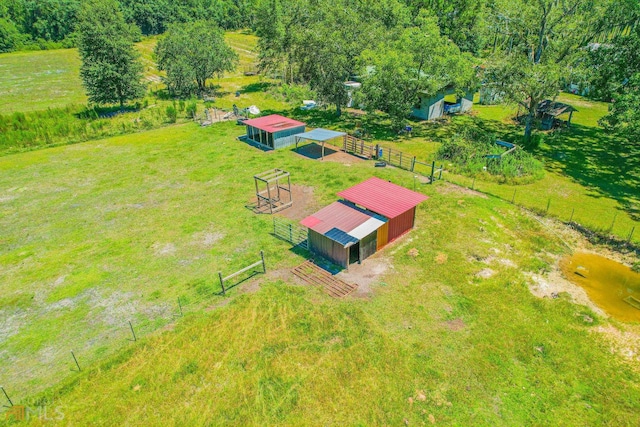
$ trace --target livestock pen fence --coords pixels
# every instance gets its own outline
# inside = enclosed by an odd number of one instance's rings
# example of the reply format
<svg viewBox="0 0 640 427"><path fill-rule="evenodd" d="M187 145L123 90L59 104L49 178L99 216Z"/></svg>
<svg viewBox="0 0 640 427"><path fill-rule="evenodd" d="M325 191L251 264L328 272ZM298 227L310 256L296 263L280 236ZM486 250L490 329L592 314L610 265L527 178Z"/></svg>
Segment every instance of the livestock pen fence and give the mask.
<svg viewBox="0 0 640 427"><path fill-rule="evenodd" d="M306 228L302 227L283 218L273 218L273 235L292 244L293 246L297 246L308 250L308 236Z"/></svg>

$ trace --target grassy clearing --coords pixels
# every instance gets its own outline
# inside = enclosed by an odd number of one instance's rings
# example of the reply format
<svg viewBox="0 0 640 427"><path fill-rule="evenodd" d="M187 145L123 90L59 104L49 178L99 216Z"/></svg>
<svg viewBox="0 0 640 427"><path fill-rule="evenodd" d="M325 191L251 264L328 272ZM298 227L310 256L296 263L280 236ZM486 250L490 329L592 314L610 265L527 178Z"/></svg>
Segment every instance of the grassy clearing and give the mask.
<svg viewBox="0 0 640 427"><path fill-rule="evenodd" d="M56 92L47 92L36 103L23 104L35 98L33 93L46 84L50 91L56 87L40 77L32 79L31 83L18 90L19 86L10 80L6 83L21 101L17 103L4 103L17 112L10 115L0 116L0 155L78 142L153 129L170 124L166 112L167 107L176 101L168 98L164 92L164 86L153 59L153 49L157 41L157 37L150 37L137 44L145 64L145 72L152 94L140 102L138 110L109 118L97 117L102 111L95 112L79 104L58 108L47 108L73 102L73 96L81 96L75 93L66 95ZM274 111L289 108L285 100L264 93L273 83L258 76L245 76L243 70L255 63L254 51L257 40L255 36L234 32L226 35L241 57L238 71L211 80L209 84L214 87L216 100L205 105L230 110L235 103L241 108L256 104L261 110ZM64 78L66 83L82 91L79 81L79 64L75 50L28 53L37 58L44 53L64 65L67 56L73 57L75 62L70 62ZM179 113L179 123L191 120L182 109ZM19 76L29 75L27 70L16 68L13 72ZM197 100L199 114L203 114L205 103ZM0 56L0 68L5 60L15 54ZM0 100L2 100L2 81L0 76ZM176 108L181 107L178 101Z"/></svg>
<svg viewBox="0 0 640 427"><path fill-rule="evenodd" d="M0 114L7 114L18 111L30 111L64 107L70 104L82 104L86 102L86 97L79 76L80 61L76 49L61 49L59 50L10 53L0 54Z"/></svg>
<svg viewBox="0 0 640 427"><path fill-rule="evenodd" d="M375 282L371 298L336 301L311 288L294 286L284 273L305 258L270 235L271 217L255 215L245 206L254 194L252 174L278 166L291 171L294 183L313 186L320 205L331 202L337 191L374 174L403 185L412 186L411 175L395 169L377 169L369 162L342 164L309 160L287 150L265 153L233 139L242 129L229 123L207 128L187 125L0 158L0 226L4 231L0 248L0 279L3 284L2 314L5 319L0 351L10 368L2 370L0 380L19 403L32 393L63 381L68 384L47 393L68 424L216 425L226 423L242 425L401 424L406 418L412 426L433 419L442 424L486 425L595 424L632 425L640 422L640 374L621 362L581 315L586 313L601 324L609 323L583 307L571 304L564 298L540 301L529 293L526 272L545 272L555 255L566 250L557 238L527 214L499 200L458 193L440 185L418 188L432 197L418 209L418 229L377 256L388 257L394 268ZM240 295L243 285L230 291L230 304L216 292L216 271L231 271L255 260L259 249L265 250L268 268L279 272L252 279L263 285L256 293ZM174 320L180 295L189 314L171 330L130 344L127 320L133 320L140 337ZM71 372L69 349L74 349L84 370L81 374ZM488 268L495 274L484 280L475 274ZM201 310L210 304L223 306L211 312ZM415 247L418 257L407 255Z"/></svg>

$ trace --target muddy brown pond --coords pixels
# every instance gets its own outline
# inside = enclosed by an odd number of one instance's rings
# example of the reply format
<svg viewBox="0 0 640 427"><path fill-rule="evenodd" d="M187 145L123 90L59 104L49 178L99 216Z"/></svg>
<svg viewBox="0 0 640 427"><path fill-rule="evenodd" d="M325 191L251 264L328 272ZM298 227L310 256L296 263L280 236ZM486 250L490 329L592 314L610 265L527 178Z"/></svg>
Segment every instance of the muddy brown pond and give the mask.
<svg viewBox="0 0 640 427"><path fill-rule="evenodd" d="M611 316L624 322L640 322L640 274L632 271L629 267L605 257L589 253L577 253L563 259L560 264L561 270L567 279L585 289L590 299L604 311Z"/></svg>

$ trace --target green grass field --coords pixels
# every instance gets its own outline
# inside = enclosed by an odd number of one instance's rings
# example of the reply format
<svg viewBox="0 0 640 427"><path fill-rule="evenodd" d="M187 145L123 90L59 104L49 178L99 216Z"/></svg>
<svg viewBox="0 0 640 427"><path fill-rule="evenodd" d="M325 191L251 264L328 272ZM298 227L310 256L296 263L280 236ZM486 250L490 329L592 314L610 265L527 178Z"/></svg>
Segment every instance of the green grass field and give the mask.
<svg viewBox="0 0 640 427"><path fill-rule="evenodd" d="M86 97L79 76L80 61L76 49L59 49L61 50L20 52L0 54L0 114L6 114L18 111L22 112L62 107L71 104L81 104L86 102Z"/></svg>
<svg viewBox="0 0 640 427"><path fill-rule="evenodd" d="M5 123L0 140L0 354L0 383L16 403L58 409L68 425L320 425L640 425L640 371L627 350L615 347L603 330L639 337L640 327L608 320L562 296L557 299L540 299L530 294L531 273L545 274L569 248L586 244L557 224L549 228L508 200L544 212L566 221L572 214L575 222L625 238L635 226L634 242L640 242L640 155L597 126L608 105L564 93L558 98L577 107L571 130L545 134L535 154L546 163L546 177L534 183L514 186L445 172L444 179L487 192L486 198L443 182L427 186L402 169L374 167L372 162L335 163L304 158L291 151L264 152L235 140L245 130L229 122L201 128L181 115L180 124L169 126L163 112L168 104L152 55L157 38L147 38L138 44L152 92L148 108L109 119L76 118L85 101L77 76L78 60L74 50L2 54L0 62L0 113L28 112ZM431 198L418 209L416 230L367 261L382 268L359 297L336 301L294 280L289 271L309 256L270 235L272 220L246 208L254 196L253 174L278 166L291 172L293 184L313 187L312 205L322 206L335 200L338 191L374 175L425 193ZM275 91L275 81L243 73L254 70L257 37L232 31L225 36L241 57L238 71L213 80L216 108L256 105L263 111L295 116L312 125L351 131L365 127L369 140L431 162L442 140L465 127L476 126L512 141L523 131L510 120L516 110L505 106L475 106L473 115L456 117L445 123L415 123L412 136L393 134L384 116L335 118L331 111L302 112ZM218 294L217 271L228 273L257 260L264 249L269 272L241 283L224 297ZM71 350L78 358L83 372L75 372ZM139 339L133 343L129 322Z"/></svg>
<svg viewBox="0 0 640 427"><path fill-rule="evenodd" d="M87 100L79 75L80 60L76 49L62 49L50 51L23 52L0 54L0 114L8 114L14 112L25 112L58 108L76 104L85 104ZM219 85L220 99L213 106L229 109L234 102L242 107L256 104L263 109L283 108L283 104L266 98L254 88L266 83L264 79L258 76L244 76L244 71L256 71L256 55L257 37L240 32L227 32L225 37L227 41L237 52L240 60L237 70L222 77L212 79L209 84ZM153 51L158 37L148 37L136 44L145 68L145 76L152 91L164 88L160 78L163 74L157 70L153 56ZM237 91L244 92L238 99L233 95Z"/></svg>
<svg viewBox="0 0 640 427"><path fill-rule="evenodd" d="M388 266L363 297L333 300L316 289L298 285L287 272L306 257L270 235L271 218L245 208L254 195L252 175L275 166L291 171L293 184L313 187L315 201L321 206L335 200L335 193L374 174L411 188L413 177L402 170L374 168L372 162L337 163L307 159L287 150L266 153L234 139L243 129L227 122L204 129L190 123L132 135L8 156L0 158L0 252L3 326L0 350L7 367L0 372L0 382L15 400L37 408L46 405L68 425L266 425L415 425L435 423L445 425L634 425L640 422L640 373L616 353L596 326L609 326L638 332L637 327L608 321L565 298L541 300L530 293L528 272L547 272L557 255L568 251L554 230L545 228L529 214L505 202L461 192L445 183L417 186L431 198L418 208L417 229L366 262ZM211 294L218 290L217 271L229 272L256 260L260 249L265 251L269 274L255 277L230 291L227 298ZM74 373L70 350L75 351L83 370ZM185 305L185 318L176 318L178 296ZM130 342L129 320L137 330L139 342ZM50 386L44 400L27 399ZM495 274L485 279L476 275L489 267Z"/></svg>

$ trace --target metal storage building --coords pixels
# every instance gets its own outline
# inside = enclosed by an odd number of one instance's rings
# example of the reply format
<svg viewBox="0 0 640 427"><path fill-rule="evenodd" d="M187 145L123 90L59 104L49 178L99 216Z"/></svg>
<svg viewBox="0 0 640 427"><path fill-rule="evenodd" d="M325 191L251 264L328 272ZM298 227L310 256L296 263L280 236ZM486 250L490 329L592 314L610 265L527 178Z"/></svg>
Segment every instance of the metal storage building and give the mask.
<svg viewBox="0 0 640 427"><path fill-rule="evenodd" d="M428 197L378 178L373 177L337 194L345 200L335 202L301 221L302 225L308 228L308 246L310 250L345 268L355 262L360 262L414 227L416 206Z"/></svg>
<svg viewBox="0 0 640 427"><path fill-rule="evenodd" d="M446 114L459 113L464 113L472 109L474 92L466 89L464 96L458 98L454 104L445 102L445 97L457 93L454 89L448 87L434 94L430 94L426 92L419 92L418 99L412 110L412 116L425 120L431 120L439 118Z"/></svg>
<svg viewBox="0 0 640 427"><path fill-rule="evenodd" d="M301 224L308 227L308 246L311 251L317 253L338 265L348 269L349 264L362 261L377 251L377 231L386 223L385 219L373 213L355 206L347 202L339 201L327 206L314 214L302 220Z"/></svg>
<svg viewBox="0 0 640 427"><path fill-rule="evenodd" d="M337 194L347 201L380 215L388 221L378 229L377 246L378 250L410 230L414 227L416 206L428 197L379 178L373 177Z"/></svg>
<svg viewBox="0 0 640 427"><path fill-rule="evenodd" d="M246 138L261 145L274 149L286 147L297 143L294 135L304 133L306 124L277 114L261 117L244 121L246 128Z"/></svg>

